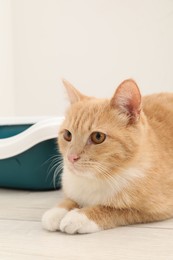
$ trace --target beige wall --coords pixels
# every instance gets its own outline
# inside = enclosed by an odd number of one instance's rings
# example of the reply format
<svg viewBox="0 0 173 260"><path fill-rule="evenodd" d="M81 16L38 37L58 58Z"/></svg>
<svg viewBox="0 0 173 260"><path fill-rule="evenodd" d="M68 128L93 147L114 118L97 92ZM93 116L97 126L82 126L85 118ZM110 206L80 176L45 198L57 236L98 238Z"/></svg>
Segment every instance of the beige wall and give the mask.
<svg viewBox="0 0 173 260"><path fill-rule="evenodd" d="M12 31L11 10L11 1L9 0L0 0L0 116L12 116L15 114L14 101L15 103L14 96L14 81L13 60L13 54L12 35Z"/></svg>
<svg viewBox="0 0 173 260"><path fill-rule="evenodd" d="M87 94L96 95L99 97L109 97L118 83L129 77L136 79L140 86L143 94L162 91L173 91L173 1L167 0L129 0L125 0L121 1L117 0L12 0L13 47L14 53L14 81L11 75L11 85L9 89L15 86L15 115L63 115L66 104L64 100L64 92L60 80L63 76L80 88L80 90ZM5 96L5 100L9 99Z"/></svg>

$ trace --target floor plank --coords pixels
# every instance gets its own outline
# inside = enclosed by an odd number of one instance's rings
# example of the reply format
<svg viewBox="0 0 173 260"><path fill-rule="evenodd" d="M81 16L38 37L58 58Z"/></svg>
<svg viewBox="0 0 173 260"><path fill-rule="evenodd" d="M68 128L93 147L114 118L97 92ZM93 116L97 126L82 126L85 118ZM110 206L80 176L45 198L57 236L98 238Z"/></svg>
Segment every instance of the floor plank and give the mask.
<svg viewBox="0 0 173 260"><path fill-rule="evenodd" d="M10 190L5 192L6 191L2 190L2 197L1 194L1 189L0 192L0 219L12 219L17 220L40 221L40 219L42 215L46 210L47 209L54 206L55 205L62 199L63 195L62 191L39 192L13 191Z"/></svg>
<svg viewBox="0 0 173 260"><path fill-rule="evenodd" d="M59 232L54 233L48 232L42 229L40 221L42 215L44 211L54 205L63 198L63 191L40 192L14 191L10 190L0 190L0 260L19 260L23 259L30 260L44 260L66 259L71 260L106 259L113 260L118 259L123 259L162 260L173 260L173 219L165 221L143 225L138 225L126 227L122 227L93 234L85 235L66 235Z"/></svg>
<svg viewBox="0 0 173 260"><path fill-rule="evenodd" d="M39 222L31 222L7 220L6 221L0 220L0 259L3 259L2 256L9 252L13 255L26 255L30 257L34 256L38 258L42 256L47 258L70 259L70 260L77 259L105 259L140 259L145 260L150 259L154 260L172 259L173 255L173 230L165 229L161 230L157 229L151 229L137 228L123 227L88 235L78 235L72 236L63 234L58 232L54 233L43 231Z"/></svg>

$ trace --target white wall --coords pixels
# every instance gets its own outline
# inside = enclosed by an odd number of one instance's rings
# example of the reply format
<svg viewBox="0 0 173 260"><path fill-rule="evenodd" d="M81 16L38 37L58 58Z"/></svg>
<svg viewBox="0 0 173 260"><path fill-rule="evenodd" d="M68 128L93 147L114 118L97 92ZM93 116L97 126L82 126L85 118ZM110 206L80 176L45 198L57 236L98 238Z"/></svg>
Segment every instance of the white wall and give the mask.
<svg viewBox="0 0 173 260"><path fill-rule="evenodd" d="M12 38L12 33L11 12L11 1L9 0L0 0L0 116L10 116L14 115L15 111L14 104L14 84L13 63L13 59Z"/></svg>
<svg viewBox="0 0 173 260"><path fill-rule="evenodd" d="M15 97L15 110L16 115L62 115L66 104L64 100L65 95L60 80L63 76L76 85L80 90L89 95L94 95L100 97L108 97L112 95L116 86L124 79L130 77L134 78L138 82L143 94L162 91L173 91L173 0L103 0L12 0L13 44L14 51Z"/></svg>

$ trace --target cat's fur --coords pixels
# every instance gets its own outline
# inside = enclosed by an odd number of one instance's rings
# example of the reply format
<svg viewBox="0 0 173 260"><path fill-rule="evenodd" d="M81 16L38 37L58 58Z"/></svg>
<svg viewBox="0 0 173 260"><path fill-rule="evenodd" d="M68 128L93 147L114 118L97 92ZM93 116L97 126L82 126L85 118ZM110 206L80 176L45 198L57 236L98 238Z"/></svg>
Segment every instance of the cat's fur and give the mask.
<svg viewBox="0 0 173 260"><path fill-rule="evenodd" d="M60 230L67 233L89 233L122 225L136 224L162 220L173 217L173 94L157 94L148 96L141 98L139 90L136 84L133 80L125 80L117 89L111 100L103 99L98 99L84 96L69 83L64 81L71 104L70 108L67 112L65 120L61 127L58 138L59 145L64 161L64 169L62 181L64 191L66 198L61 204L45 213L42 219L43 227L48 230L53 231ZM100 144L95 144L88 141L91 133L97 131L107 134L104 142ZM64 129L69 130L72 134L72 140L69 142L63 139ZM68 160L69 156L76 156L77 160Z"/></svg>

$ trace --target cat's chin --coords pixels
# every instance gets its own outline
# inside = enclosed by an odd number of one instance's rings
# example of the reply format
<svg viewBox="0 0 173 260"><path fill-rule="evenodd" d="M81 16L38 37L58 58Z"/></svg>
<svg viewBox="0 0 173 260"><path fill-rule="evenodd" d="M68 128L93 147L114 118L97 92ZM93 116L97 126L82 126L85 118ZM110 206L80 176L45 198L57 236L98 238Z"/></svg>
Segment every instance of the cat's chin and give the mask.
<svg viewBox="0 0 173 260"><path fill-rule="evenodd" d="M68 169L68 171L78 176L82 175L81 174L81 170L74 164L67 163L65 166L66 169Z"/></svg>
<svg viewBox="0 0 173 260"><path fill-rule="evenodd" d="M64 167L68 172L69 173L74 174L76 176L86 178L91 179L95 178L95 174L88 170L84 169L80 169L77 165L68 164Z"/></svg>

